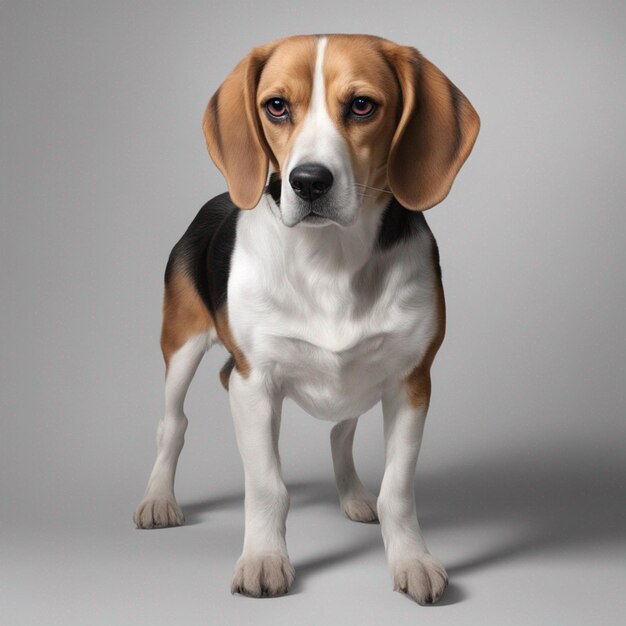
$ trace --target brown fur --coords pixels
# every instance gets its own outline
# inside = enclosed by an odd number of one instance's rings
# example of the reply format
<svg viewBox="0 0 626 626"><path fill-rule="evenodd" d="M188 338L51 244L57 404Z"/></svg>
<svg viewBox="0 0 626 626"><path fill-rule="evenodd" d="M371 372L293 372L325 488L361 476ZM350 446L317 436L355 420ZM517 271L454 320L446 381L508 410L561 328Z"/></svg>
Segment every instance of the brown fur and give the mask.
<svg viewBox="0 0 626 626"><path fill-rule="evenodd" d="M165 285L163 305L163 317L161 335L161 347L167 368L172 354L182 346L191 336L208 331L214 326L213 321L190 279L183 274L175 271Z"/></svg>
<svg viewBox="0 0 626 626"><path fill-rule="evenodd" d="M395 68L400 82L403 101L403 111L390 149L388 170L390 187L396 197L405 207L415 210L425 210L439 203L446 197L461 166L470 154L480 127L480 119L469 101L443 73L415 49L383 41L382 45L386 55Z"/></svg>
<svg viewBox="0 0 626 626"><path fill-rule="evenodd" d="M250 374L250 366L248 360L234 341L228 319L226 307L224 307L217 312L215 321L217 333L220 340L230 353L233 359L235 369L245 378Z"/></svg>
<svg viewBox="0 0 626 626"><path fill-rule="evenodd" d="M224 389L228 391L229 387L229 379L232 372L235 366L235 362L232 356L227 359L227 360L221 369L219 375L220 381Z"/></svg>
<svg viewBox="0 0 626 626"><path fill-rule="evenodd" d="M422 406L428 407L430 398L431 388L430 370L436 354L440 347L443 341L445 333L445 301L443 288L441 279L437 276L435 288L435 293L437 316L437 327L436 332L421 361L411 372L405 380L405 386L409 399L410 404L415 408ZM434 258L432 262L437 263Z"/></svg>
<svg viewBox="0 0 626 626"><path fill-rule="evenodd" d="M267 177L269 160L267 145L261 131L255 105L258 81L261 69L274 48L274 43L253 50L238 64L211 99L205 111L202 123L208 150L213 160L226 179L232 200L239 208L248 209L255 207L263 192Z"/></svg>
<svg viewBox="0 0 626 626"><path fill-rule="evenodd" d="M228 321L226 306L219 310L214 321L190 279L180 272L174 272L165 285L163 308L163 318L161 336L161 346L167 369L171 357L189 338L200 333L207 332L215 328L218 339L231 354L231 358L226 362L220 373L220 379L224 387L228 390L228 377L234 367L242 376L247 377L251 368L245 356L234 341Z"/></svg>

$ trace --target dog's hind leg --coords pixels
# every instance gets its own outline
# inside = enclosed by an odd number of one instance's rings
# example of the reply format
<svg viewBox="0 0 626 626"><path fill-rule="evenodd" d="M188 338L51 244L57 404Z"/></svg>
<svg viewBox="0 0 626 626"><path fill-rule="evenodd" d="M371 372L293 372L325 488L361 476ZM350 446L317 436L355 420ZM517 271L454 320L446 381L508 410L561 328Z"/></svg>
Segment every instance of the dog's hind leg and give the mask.
<svg viewBox="0 0 626 626"><path fill-rule="evenodd" d="M165 413L158 426L157 435L157 457L143 498L133 516L134 521L138 528L158 528L181 525L184 521L183 514L174 497L174 481L177 462L184 443L184 436L187 426L187 419L183 411L184 400L191 381L204 354L216 338L215 330L208 312L191 286L183 277L174 277L168 281L165 294L163 324L161 343L166 365L165 396Z"/></svg>
<svg viewBox="0 0 626 626"><path fill-rule="evenodd" d="M339 494L341 509L350 520L361 522L372 522L378 520L377 511L377 499L375 495L366 489L357 475L352 453L355 430L358 422L358 417L339 422L331 431L331 449L337 489Z"/></svg>

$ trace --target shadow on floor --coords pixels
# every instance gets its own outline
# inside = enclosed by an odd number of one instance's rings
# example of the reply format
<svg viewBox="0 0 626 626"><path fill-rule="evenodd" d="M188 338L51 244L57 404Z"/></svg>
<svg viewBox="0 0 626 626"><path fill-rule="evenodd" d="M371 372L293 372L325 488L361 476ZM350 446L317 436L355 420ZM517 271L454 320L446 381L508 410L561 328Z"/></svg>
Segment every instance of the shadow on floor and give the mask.
<svg viewBox="0 0 626 626"><path fill-rule="evenodd" d="M626 485L626 464L593 454L574 454L564 456L547 452L543 455L519 456L478 460L474 463L450 467L439 473L418 472L416 491L420 521L427 537L430 531L440 533L445 538L446 531L467 532L469 538L475 530L501 528L510 539L502 541L502 533L493 533L498 537L493 546L483 547L474 555L457 562L447 563L447 570L452 577L457 574L478 570L525 555L551 552L557 554L572 548L590 548L623 543L626 539L626 509L623 505L623 496ZM330 481L297 481L288 485L292 509L323 504L337 508L337 516L341 516L334 484ZM366 541L329 555L297 564L299 580L320 570L331 568L336 564L354 559L372 550L382 550L382 541L377 531ZM182 506L189 523L198 523L201 515L212 510L241 506L244 492L238 492ZM465 596L459 586L452 584L439 606L461 602Z"/></svg>
<svg viewBox="0 0 626 626"><path fill-rule="evenodd" d="M541 455L529 453L528 458L484 459L473 465L451 468L444 473L420 476L418 471L417 493L425 511L423 527L426 533L431 529L444 534L446 529L500 528L511 538L456 563L447 563L451 575L480 569L524 555L558 553L574 548L590 548L623 543L626 539L626 509L623 496L626 485L626 462L603 457L601 453L569 453L553 451Z"/></svg>

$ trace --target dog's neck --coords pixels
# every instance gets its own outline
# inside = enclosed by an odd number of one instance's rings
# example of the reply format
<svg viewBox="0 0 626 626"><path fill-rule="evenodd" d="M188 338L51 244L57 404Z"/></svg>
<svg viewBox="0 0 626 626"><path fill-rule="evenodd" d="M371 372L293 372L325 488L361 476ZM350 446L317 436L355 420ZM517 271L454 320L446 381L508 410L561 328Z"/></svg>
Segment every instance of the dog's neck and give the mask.
<svg viewBox="0 0 626 626"><path fill-rule="evenodd" d="M280 219L279 208L271 196L267 196L266 219L274 222L281 241L282 253L287 264L304 265L319 272L333 274L353 274L361 270L375 251L382 217L386 206L362 206L357 219L349 227L332 224L322 227L312 227L301 224L291 227L285 226Z"/></svg>
<svg viewBox="0 0 626 626"><path fill-rule="evenodd" d="M379 235L382 217L391 200L388 196L381 194L382 200L372 199L365 199L353 224L346 226L331 224L321 227L312 227L300 223L293 227L287 227L282 223L279 206L281 185L280 177L272 173L266 192L268 219L277 221L276 227L281 238L285 257L299 264L305 263L320 272L355 274L366 264L376 248Z"/></svg>

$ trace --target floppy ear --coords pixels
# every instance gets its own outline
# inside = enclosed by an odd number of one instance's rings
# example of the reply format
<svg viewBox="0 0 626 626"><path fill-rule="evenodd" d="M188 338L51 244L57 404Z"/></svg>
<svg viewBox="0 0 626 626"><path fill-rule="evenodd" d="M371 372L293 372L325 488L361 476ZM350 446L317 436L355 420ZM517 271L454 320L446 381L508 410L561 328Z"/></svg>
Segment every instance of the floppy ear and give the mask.
<svg viewBox="0 0 626 626"><path fill-rule="evenodd" d="M250 209L257 205L265 187L268 171L268 150L256 109L256 92L261 71L274 46L270 44L252 50L234 69L211 98L205 111L202 124L208 150L212 159L225 178L232 201L241 209Z"/></svg>
<svg viewBox="0 0 626 626"><path fill-rule="evenodd" d="M384 50L389 60L394 67L401 87L403 110L392 141L388 162L388 179L391 190L402 205L413 210L425 210L441 202L447 195L460 168L470 153L479 130L480 122L478 115L471 104L461 92L440 70L413 48L386 44Z"/></svg>

